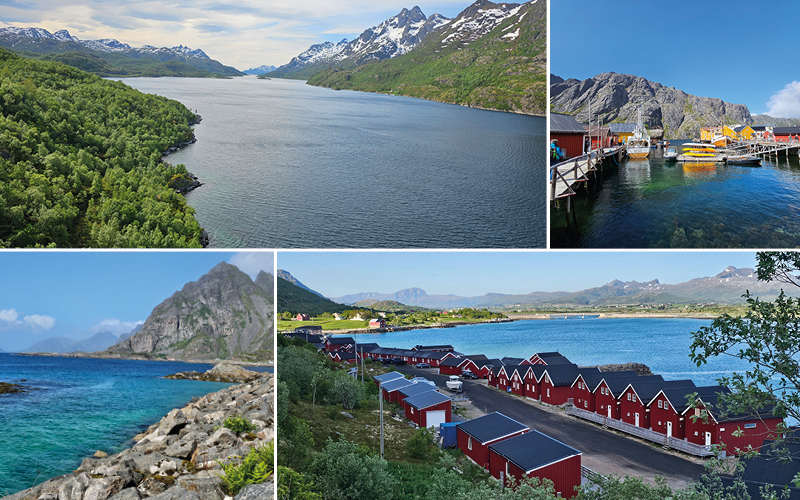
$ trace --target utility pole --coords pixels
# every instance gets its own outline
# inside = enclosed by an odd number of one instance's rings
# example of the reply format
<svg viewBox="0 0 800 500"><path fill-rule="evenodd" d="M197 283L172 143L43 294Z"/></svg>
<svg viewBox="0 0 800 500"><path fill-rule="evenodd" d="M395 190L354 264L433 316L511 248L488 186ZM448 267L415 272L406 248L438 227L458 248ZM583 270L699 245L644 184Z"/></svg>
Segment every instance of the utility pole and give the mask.
<svg viewBox="0 0 800 500"><path fill-rule="evenodd" d="M379 401L380 423L380 458L383 459L384 457L384 437L383 414L383 409L382 386L382 382L379 385L379 395L378 393Z"/></svg>

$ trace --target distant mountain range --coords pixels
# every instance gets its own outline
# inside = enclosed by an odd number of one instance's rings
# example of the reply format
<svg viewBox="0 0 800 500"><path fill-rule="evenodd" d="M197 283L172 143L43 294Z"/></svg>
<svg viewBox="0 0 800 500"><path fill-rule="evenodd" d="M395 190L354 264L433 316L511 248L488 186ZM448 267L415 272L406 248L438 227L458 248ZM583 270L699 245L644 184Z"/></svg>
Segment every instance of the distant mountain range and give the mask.
<svg viewBox="0 0 800 500"><path fill-rule="evenodd" d="M532 114L544 114L546 89L546 1L532 0L524 4L494 3L487 0L477 0L452 20L436 13L426 18L419 8L406 9L382 23L366 30L355 40L316 44L267 76L308 79L308 84L335 88L398 94L476 107Z"/></svg>
<svg viewBox="0 0 800 500"><path fill-rule="evenodd" d="M37 342L28 348L19 351L25 353L41 352L52 353L68 353L81 351L86 352L91 352L102 351L116 344L120 339L115 335L109 332L100 332L87 339L78 341L64 337L52 337L41 340Z"/></svg>
<svg viewBox="0 0 800 500"><path fill-rule="evenodd" d="M53 33L41 28L28 28L10 27L0 29L0 46L31 56L46 60L55 60L103 76L190 76L201 77L224 76L242 76L241 72L232 67L224 65L210 58L201 49L191 49L182 45L170 48L146 45L138 48L132 47L115 39L81 40L73 36L65 29Z"/></svg>
<svg viewBox="0 0 800 500"><path fill-rule="evenodd" d="M108 349L107 353L124 357L137 356L184 359L206 360L221 359L256 360L272 359L274 319L273 275L262 270L254 280L231 264L222 262L195 282L191 282L156 307L136 334Z"/></svg>
<svg viewBox="0 0 800 500"><path fill-rule="evenodd" d="M312 46L267 76L306 79L317 72L330 67L353 67L370 61L388 59L409 52L415 47L431 32L451 21L438 13L426 18L419 7L415 6L410 10L404 8L400 13L375 26L367 29L357 38L351 41L344 39L337 43L325 42Z"/></svg>
<svg viewBox="0 0 800 500"><path fill-rule="evenodd" d="M589 123L590 115L595 122L599 116L601 124L616 122L636 123L638 110L642 110L643 121L647 127L663 129L665 138L670 139L700 137L700 127L739 124L754 124L754 119L745 105L728 103L716 98L694 96L677 89L636 76L610 72L600 74L582 81L571 79L565 80L555 75L550 76L550 102L552 111L573 115L581 123Z"/></svg>
<svg viewBox="0 0 800 500"><path fill-rule="evenodd" d="M267 66L268 65L264 65L257 67L248 69L241 72L248 75L261 75L273 71L277 69L276 67L271 65Z"/></svg>
<svg viewBox="0 0 800 500"><path fill-rule="evenodd" d="M598 306L671 303L675 304L694 303L711 303L732 304L743 303L742 295L748 290L753 294L767 300L774 299L783 287L781 283L758 281L752 268L738 269L731 266L714 276L699 278L675 285L663 284L656 280L645 282L615 280L605 285L576 292L534 292L526 294L509 294L491 293L479 296L468 297L453 295L429 295L421 288L410 288L391 293L366 292L330 298L335 302L350 305L366 300L383 301L396 301L406 305L438 309L446 309L466 307L505 309L563 306ZM800 295L800 290L786 289L787 294Z"/></svg>

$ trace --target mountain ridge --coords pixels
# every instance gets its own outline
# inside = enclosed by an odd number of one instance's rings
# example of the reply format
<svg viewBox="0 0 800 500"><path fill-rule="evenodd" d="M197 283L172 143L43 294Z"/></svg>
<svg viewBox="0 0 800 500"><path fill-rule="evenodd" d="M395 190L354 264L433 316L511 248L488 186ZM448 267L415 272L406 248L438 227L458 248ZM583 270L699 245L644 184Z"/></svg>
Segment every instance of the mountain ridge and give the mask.
<svg viewBox="0 0 800 500"><path fill-rule="evenodd" d="M363 300L386 301L396 301L408 306L415 306L436 309L446 309L466 307L489 308L520 308L536 306L597 306L626 305L642 303L683 303L712 302L726 304L737 304L744 303L742 296L747 290L763 299L771 299L778 296L782 287L780 283L758 281L754 270L750 268L739 269L733 266L729 266L715 275L696 278L677 284L665 284L656 279L645 282L613 280L605 285L572 292L562 291L521 294L488 293L480 296L430 295L420 288L408 288L393 293L365 292L329 298L335 302L351 305ZM786 290L789 294L800 295L800 291Z"/></svg>
<svg viewBox="0 0 800 500"><path fill-rule="evenodd" d="M662 128L666 139L692 138L700 137L700 127L738 124L749 125L755 122L746 105L732 104L717 98L699 97L639 76L606 72L581 81L574 79L565 79L551 74L550 93L550 111L573 115L580 123L589 123L590 108L593 122L599 117L602 124L617 122L635 123L637 115L641 108L644 124L649 128Z"/></svg>

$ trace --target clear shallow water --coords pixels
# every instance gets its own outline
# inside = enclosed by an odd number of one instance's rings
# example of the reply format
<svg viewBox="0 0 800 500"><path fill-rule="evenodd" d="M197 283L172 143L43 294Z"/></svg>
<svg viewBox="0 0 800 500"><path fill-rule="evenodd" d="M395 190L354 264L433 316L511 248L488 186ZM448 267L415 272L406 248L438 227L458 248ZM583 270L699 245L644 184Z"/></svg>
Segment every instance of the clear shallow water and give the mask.
<svg viewBox="0 0 800 500"><path fill-rule="evenodd" d="M689 360L691 333L711 324L710 320L680 319L599 319L577 319L529 320L507 323L461 326L453 328L414 330L402 332L360 335L356 340L360 342L375 342L384 347L410 348L416 345L452 344L457 351L467 354L484 354L491 358L514 357L528 357L537 352L557 351L580 366L635 362L645 363L654 373L662 375L666 380L691 379L698 385L715 385L718 377L747 369L747 364L733 359L715 359L699 368Z"/></svg>
<svg viewBox="0 0 800 500"><path fill-rule="evenodd" d="M578 229L566 228L566 203L551 211L551 246L558 247L617 248L790 248L800 246L800 163L796 157L762 160L762 167L730 166L720 163L693 166L675 162L668 163L663 160L662 150L651 150L655 153L647 160L629 160L603 182L597 195L576 197ZM671 144L680 146L684 141L671 141Z"/></svg>
<svg viewBox="0 0 800 500"><path fill-rule="evenodd" d="M178 100L204 117L195 130L198 142L169 156L170 163L183 163L206 184L186 196L215 247L312 248L476 248L545 247L545 118L460 107L411 98L317 88L292 80L243 78L231 79L139 78L122 80L137 89Z"/></svg>
<svg viewBox="0 0 800 500"><path fill-rule="evenodd" d="M186 363L35 357L0 354L0 381L20 383L31 388L29 393L0 395L0 496L13 493L75 469L83 459L101 450L111 454L130 446L129 440L174 408L184 406L192 397L214 392L231 384L222 383L161 379L165 375L188 370L205 371L212 366Z"/></svg>

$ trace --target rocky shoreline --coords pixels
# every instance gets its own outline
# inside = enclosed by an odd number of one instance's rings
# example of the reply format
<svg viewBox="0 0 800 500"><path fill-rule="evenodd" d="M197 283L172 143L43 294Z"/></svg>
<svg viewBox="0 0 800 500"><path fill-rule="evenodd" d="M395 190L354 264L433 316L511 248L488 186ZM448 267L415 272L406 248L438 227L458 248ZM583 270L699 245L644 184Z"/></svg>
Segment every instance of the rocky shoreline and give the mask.
<svg viewBox="0 0 800 500"><path fill-rule="evenodd" d="M224 488L222 464L238 464L252 449L266 447L275 438L274 405L275 381L272 374L259 374L254 380L227 388L193 400L182 408L172 410L162 419L134 438L135 444L130 448L110 456L101 451L83 461L74 472L51 479L43 483L3 498L7 500L137 500L143 498L158 500L265 500L274 498L274 484L271 480L260 484L246 486L233 498ZM224 426L227 419L240 417L249 423L250 430L237 433Z"/></svg>

